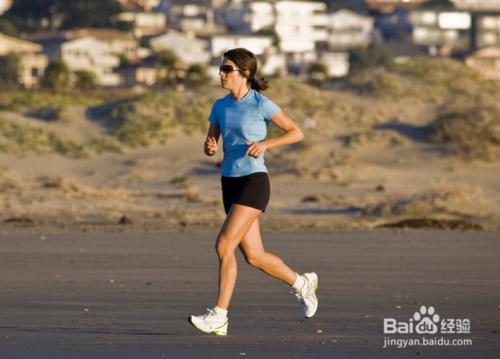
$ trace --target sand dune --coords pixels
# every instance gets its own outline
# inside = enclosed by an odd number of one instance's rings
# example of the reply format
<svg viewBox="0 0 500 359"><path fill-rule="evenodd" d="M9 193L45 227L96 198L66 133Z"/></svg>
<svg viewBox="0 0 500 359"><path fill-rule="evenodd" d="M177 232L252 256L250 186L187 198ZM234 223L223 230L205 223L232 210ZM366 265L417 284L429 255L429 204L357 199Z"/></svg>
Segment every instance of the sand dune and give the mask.
<svg viewBox="0 0 500 359"><path fill-rule="evenodd" d="M483 80L455 63L419 60L396 69L356 76L328 89L318 89L289 78L273 81L267 95L279 104L304 130L305 141L288 147L271 149L265 155L271 177L272 198L263 220L269 228L370 228L379 224L414 218L454 219L471 221L487 229L499 229L500 205L499 119L500 109L496 103L500 90L497 85ZM211 101L225 92L214 88L208 96L194 93L152 93L108 102L104 99L86 98L73 101L70 96L30 95L27 100L15 95L0 95L0 220L6 225L54 226L113 225L118 223L155 228L219 226L223 218L218 167L222 153L210 158L203 155L202 148ZM57 116L48 120L40 117L40 108L58 109ZM423 73L423 69L435 71L442 82ZM277 136L281 132L272 125L268 136ZM486 94L474 96L481 87Z"/></svg>

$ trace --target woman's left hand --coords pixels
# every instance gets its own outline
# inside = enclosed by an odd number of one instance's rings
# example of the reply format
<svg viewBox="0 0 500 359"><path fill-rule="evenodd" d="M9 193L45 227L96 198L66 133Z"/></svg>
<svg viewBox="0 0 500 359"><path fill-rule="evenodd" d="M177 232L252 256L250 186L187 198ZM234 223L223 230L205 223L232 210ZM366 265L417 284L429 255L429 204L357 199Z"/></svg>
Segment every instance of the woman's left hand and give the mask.
<svg viewBox="0 0 500 359"><path fill-rule="evenodd" d="M267 146L264 142L255 142L245 141L248 146L248 147L245 154L256 158L262 154L266 151L268 147Z"/></svg>

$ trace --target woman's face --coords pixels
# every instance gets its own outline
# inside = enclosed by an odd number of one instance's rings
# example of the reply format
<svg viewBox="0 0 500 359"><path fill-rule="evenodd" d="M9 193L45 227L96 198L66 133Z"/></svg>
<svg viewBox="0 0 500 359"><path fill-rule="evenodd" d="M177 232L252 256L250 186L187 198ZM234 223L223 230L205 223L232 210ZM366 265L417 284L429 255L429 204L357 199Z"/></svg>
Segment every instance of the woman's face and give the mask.
<svg viewBox="0 0 500 359"><path fill-rule="evenodd" d="M235 90L240 89L243 83L246 83L247 79L243 77L241 72L237 71L238 67L235 63L225 57L220 67L219 74L220 79L222 88L229 90Z"/></svg>

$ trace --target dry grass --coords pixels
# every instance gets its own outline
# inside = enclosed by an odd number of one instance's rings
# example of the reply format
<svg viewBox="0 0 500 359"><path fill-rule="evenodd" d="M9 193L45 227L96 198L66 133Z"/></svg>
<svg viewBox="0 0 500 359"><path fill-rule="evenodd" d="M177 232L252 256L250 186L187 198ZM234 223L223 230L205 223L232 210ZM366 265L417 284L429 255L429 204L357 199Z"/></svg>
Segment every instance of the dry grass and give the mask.
<svg viewBox="0 0 500 359"><path fill-rule="evenodd" d="M383 201L367 205L363 208L362 212L363 216L385 218L410 218L440 216L445 216L461 218L472 218L486 216L494 211L495 205L482 188L478 187L449 185L410 195L389 195Z"/></svg>
<svg viewBox="0 0 500 359"><path fill-rule="evenodd" d="M468 97L458 97L445 104L439 112L436 118L429 126L427 133L429 140L436 143L441 143L450 145L459 155L468 159L476 159L493 161L498 160L500 152L500 107L498 104L498 97L494 97L490 94L485 95L479 95L472 98Z"/></svg>

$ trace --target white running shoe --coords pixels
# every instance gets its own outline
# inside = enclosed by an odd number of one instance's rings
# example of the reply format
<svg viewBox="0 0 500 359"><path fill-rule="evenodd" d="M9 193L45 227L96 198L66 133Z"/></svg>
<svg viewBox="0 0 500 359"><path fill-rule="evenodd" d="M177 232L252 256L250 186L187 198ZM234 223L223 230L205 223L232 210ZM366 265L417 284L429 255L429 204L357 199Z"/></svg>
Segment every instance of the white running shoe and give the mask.
<svg viewBox="0 0 500 359"><path fill-rule="evenodd" d="M304 315L306 318L310 318L314 316L317 310L318 306L318 301L317 297L315 293L318 287L318 277L316 273L312 272L310 273L305 273L301 275L304 278L305 284L300 290L292 289L291 293L294 294L301 303L303 307Z"/></svg>
<svg viewBox="0 0 500 359"><path fill-rule="evenodd" d="M223 336L227 335L228 322L228 318L222 318L216 314L214 310L210 308L207 308L208 313L202 315L196 316L192 315L187 319L193 326L202 331L209 334L213 334Z"/></svg>

